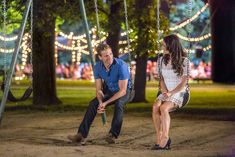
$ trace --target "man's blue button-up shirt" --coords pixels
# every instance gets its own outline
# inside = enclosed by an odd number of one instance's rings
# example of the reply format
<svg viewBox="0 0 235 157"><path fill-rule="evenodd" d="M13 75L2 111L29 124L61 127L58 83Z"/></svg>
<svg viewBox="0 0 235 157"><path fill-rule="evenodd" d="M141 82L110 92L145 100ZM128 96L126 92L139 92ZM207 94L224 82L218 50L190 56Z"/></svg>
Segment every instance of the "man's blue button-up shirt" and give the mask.
<svg viewBox="0 0 235 157"><path fill-rule="evenodd" d="M128 79L128 83L127 88L130 89L131 89L132 85L131 78L130 80L131 74L130 76L130 71L127 65L123 60L116 58L115 57L112 64L110 67L109 71L107 71L102 61L98 61L95 66L94 69L94 75L95 79L103 79L105 82L108 88L111 92L115 93L119 91L118 81L120 80L124 80Z"/></svg>

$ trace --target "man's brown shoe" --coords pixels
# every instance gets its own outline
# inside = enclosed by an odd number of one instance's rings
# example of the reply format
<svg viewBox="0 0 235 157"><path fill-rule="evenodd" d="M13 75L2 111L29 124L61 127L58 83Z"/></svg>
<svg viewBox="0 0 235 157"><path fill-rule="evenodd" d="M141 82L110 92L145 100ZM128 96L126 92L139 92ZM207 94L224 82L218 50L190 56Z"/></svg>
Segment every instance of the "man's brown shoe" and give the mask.
<svg viewBox="0 0 235 157"><path fill-rule="evenodd" d="M70 141L79 143L84 144L85 144L85 138L81 135L83 134L79 133L75 135L68 135L67 137Z"/></svg>
<svg viewBox="0 0 235 157"><path fill-rule="evenodd" d="M105 137L105 141L110 144L115 144L117 142L115 140L117 139L110 133Z"/></svg>

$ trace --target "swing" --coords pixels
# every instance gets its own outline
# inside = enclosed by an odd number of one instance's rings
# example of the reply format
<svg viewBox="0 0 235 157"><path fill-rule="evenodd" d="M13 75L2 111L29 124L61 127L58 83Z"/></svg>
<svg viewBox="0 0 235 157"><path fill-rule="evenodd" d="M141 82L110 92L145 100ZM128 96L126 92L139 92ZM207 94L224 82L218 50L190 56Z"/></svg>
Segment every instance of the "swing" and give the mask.
<svg viewBox="0 0 235 157"><path fill-rule="evenodd" d="M189 83L189 52L188 50L187 60L188 58L187 63L187 78L186 89L184 93L183 91L183 99L181 108L187 105L190 99L190 89L188 81ZM158 90L157 97L161 94L162 94L160 85L162 73L161 71L162 67L162 63L163 59L161 59L163 55L164 54L158 54L158 60L157 58L158 66L158 79L159 77ZM160 34L159 36L160 28L160 11L159 0L158 0L157 15L157 25L158 37L157 46L159 51L160 47L159 49L160 40ZM190 0L188 4L189 6L189 10L190 8L189 12L191 13L192 7L190 2ZM189 29L188 37L189 35L190 37L190 34L191 30Z"/></svg>
<svg viewBox="0 0 235 157"><path fill-rule="evenodd" d="M20 43L21 43L27 20L28 15L29 13L30 7L32 3L32 0L28 0L26 3L26 8L24 12L23 19L23 20L20 26L20 31L18 35L18 37L16 43L16 47L13 54L10 68L9 72L7 74L7 78L5 80L6 86L4 86L5 88L2 98L0 108L0 123L1 125L2 118L2 114L4 110L7 99L10 86L14 70L16 63L17 58L20 48ZM6 0L4 0L4 7L6 4ZM4 12L4 19L6 19L6 15ZM32 10L31 8L31 12L32 14ZM31 23L32 25L32 20Z"/></svg>
<svg viewBox="0 0 235 157"><path fill-rule="evenodd" d="M186 89L184 93L183 91L183 99L182 106L181 108L187 105L190 99L190 90L188 81L189 73L189 60L187 63L187 78ZM162 57L162 55L159 55L158 58L158 62L157 60L158 64L158 68L159 66L158 71L159 77L158 90L157 97L161 94L162 94L160 86L161 79L162 73L161 68L162 70L162 65L163 59L161 59Z"/></svg>
<svg viewBox="0 0 235 157"><path fill-rule="evenodd" d="M7 95L7 100L11 101L12 102L24 101L28 99L32 93L33 89L31 84L25 91L21 97L20 98L16 98L10 90L9 91ZM3 71L4 71L3 77L3 81L1 87L1 89L4 93L6 86L6 74L7 76L6 67L6 63L3 65L5 66ZM4 37L6 33L6 11L7 13L6 8L6 0L4 0L4 7L3 5L4 9L4 29L3 27L4 33ZM31 45L30 43L31 48L30 63L31 65L32 61L32 18L33 20L32 15L32 9L31 11L31 23L30 25L31 29L30 27L31 37ZM6 50L6 42L4 39L4 46ZM30 76L30 80L32 80L32 74L28 75ZM4 57L6 57L5 54ZM6 59L3 60L6 61ZM32 84L32 83L33 82L29 83Z"/></svg>

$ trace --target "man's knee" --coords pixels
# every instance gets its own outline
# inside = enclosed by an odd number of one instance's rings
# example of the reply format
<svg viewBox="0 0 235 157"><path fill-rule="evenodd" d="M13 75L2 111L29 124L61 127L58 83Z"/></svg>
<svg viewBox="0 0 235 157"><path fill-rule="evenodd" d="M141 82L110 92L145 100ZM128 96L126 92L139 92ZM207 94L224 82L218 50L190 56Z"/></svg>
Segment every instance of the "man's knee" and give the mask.
<svg viewBox="0 0 235 157"><path fill-rule="evenodd" d="M119 100L115 102L115 110L121 110L122 111L124 107L125 103L124 101Z"/></svg>
<svg viewBox="0 0 235 157"><path fill-rule="evenodd" d="M115 105L122 107L128 102L124 100L126 99L121 99L123 98L119 99L115 102Z"/></svg>

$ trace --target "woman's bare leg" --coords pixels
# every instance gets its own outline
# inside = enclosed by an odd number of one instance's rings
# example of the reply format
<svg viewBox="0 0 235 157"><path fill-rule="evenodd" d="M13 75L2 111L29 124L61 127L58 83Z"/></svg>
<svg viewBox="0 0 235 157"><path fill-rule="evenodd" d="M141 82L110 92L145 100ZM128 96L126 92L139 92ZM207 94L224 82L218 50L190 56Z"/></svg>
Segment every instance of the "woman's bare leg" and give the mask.
<svg viewBox="0 0 235 157"><path fill-rule="evenodd" d="M161 137L162 131L161 123L160 114L160 107L162 102L159 100L155 100L157 101L153 104L152 115L153 121L156 133L156 144L160 144Z"/></svg>
<svg viewBox="0 0 235 157"><path fill-rule="evenodd" d="M172 102L166 101L168 102L164 102L160 107L161 116L162 130L162 135L160 143L160 147L164 147L166 145L167 141L169 138L170 121L170 119L171 121L169 112L173 109L174 109L174 103Z"/></svg>

